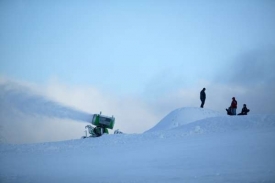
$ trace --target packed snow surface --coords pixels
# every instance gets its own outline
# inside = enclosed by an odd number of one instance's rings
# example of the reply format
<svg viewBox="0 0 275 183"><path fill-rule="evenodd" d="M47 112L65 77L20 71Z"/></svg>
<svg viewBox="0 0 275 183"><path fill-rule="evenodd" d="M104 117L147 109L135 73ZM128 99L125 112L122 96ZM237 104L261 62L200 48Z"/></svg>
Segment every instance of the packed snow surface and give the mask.
<svg viewBox="0 0 275 183"><path fill-rule="evenodd" d="M18 145L0 145L0 182L6 183L25 182L79 182L112 183L147 183L152 182L156 183L187 182L195 183L232 182L240 183L253 182L275 182L275 115L226 116L206 109L194 108L181 108L170 113L153 128L142 134L129 134L107 135L97 138L80 139L58 142Z"/></svg>
<svg viewBox="0 0 275 183"><path fill-rule="evenodd" d="M207 118L209 117L224 116L224 114L211 110L207 109L193 108L180 108L173 111L163 118L156 126L146 132L150 132L167 130L181 126L198 120Z"/></svg>

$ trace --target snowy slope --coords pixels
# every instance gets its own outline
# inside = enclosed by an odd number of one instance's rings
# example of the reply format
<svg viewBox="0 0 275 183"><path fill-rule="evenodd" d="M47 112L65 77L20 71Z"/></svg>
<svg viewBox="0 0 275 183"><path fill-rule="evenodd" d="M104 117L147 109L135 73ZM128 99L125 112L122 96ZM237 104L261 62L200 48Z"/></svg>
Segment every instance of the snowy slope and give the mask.
<svg viewBox="0 0 275 183"><path fill-rule="evenodd" d="M204 183L221 182L234 182L238 183L255 182L275 182L275 115L258 115L238 116L208 115L208 110L204 109L185 108L177 111L182 114L171 113L164 118L171 119L176 116L180 126L171 128L171 120L161 120L163 128L142 134L106 135L99 138L81 139L59 142L22 145L0 145L0 182L77 182L120 183L179 182ZM191 111L195 117L183 115L186 111Z"/></svg>
<svg viewBox="0 0 275 183"><path fill-rule="evenodd" d="M146 132L151 132L167 130L181 126L198 120L207 118L212 117L221 116L225 116L225 114L222 114L218 112L212 110L199 108L191 108L183 107L185 108L180 108L173 111L166 116L155 126Z"/></svg>

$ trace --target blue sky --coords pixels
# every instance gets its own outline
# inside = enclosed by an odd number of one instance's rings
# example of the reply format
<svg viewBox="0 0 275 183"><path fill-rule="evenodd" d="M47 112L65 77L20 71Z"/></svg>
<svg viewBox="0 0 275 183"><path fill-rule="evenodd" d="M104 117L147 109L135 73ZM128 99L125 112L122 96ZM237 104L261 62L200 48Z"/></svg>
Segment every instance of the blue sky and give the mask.
<svg viewBox="0 0 275 183"><path fill-rule="evenodd" d="M227 64L243 52L269 45L274 46L275 38L275 2L271 1L1 1L0 7L1 23L1 41L0 45L1 51L1 74L9 77L18 78L33 82L44 83L51 77L55 77L66 83L92 85L119 93L139 94L155 84L160 85L170 83L170 88L174 88L187 86L201 79L212 80L217 71L226 68ZM157 80L158 77L164 77L164 80Z"/></svg>
<svg viewBox="0 0 275 183"><path fill-rule="evenodd" d="M168 112L176 108L188 105L193 106L200 106L198 94L202 88L206 87L207 96L206 107L222 111L230 102L233 95L242 103L246 102L258 112L275 112L273 108L275 100L274 93L275 74L271 68L275 68L275 1L269 0L207 0L140 1L91 1L51 0L47 1L37 0L0 0L0 76L6 78L36 85L51 92L51 97L64 103L84 109L84 105L78 105L83 97L72 103L66 103L70 99L64 97L80 96L82 92L88 95L86 89L92 88L104 98L109 97L116 100L116 103L109 100L104 101L107 107L112 102L113 109L118 108L121 103L117 101L132 101L128 105L136 105L142 100L147 107L137 105L144 109L149 108L158 115L155 119L159 119ZM77 92L66 95L69 90ZM112 113L111 108L105 109ZM96 100L91 96L90 101Z"/></svg>

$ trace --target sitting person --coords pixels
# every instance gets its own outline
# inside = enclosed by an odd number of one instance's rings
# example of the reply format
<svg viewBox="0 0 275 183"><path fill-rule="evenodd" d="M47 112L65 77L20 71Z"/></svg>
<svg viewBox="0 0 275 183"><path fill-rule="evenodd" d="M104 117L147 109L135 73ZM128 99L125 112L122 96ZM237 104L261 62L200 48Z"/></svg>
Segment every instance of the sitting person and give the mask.
<svg viewBox="0 0 275 183"><path fill-rule="evenodd" d="M243 107L241 113L237 114L240 115L247 115L247 113L251 110L247 109L246 104L243 104Z"/></svg>
<svg viewBox="0 0 275 183"><path fill-rule="evenodd" d="M226 108L227 114L228 115L233 115L231 108L230 106L227 110Z"/></svg>

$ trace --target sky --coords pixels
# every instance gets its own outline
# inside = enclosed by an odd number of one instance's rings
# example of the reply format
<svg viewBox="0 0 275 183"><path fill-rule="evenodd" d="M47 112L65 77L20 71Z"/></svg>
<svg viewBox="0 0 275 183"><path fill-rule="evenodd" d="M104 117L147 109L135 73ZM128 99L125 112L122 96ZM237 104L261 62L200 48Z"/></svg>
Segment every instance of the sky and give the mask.
<svg viewBox="0 0 275 183"><path fill-rule="evenodd" d="M109 115L115 115L117 120L117 126L127 131L140 133L148 129L158 122L169 112L177 108L187 106L200 106L199 95L200 90L205 87L207 96L205 107L222 112L230 105L231 99L234 95L239 103L239 111L244 102L251 109L251 113L275 113L274 105L275 101L275 76L274 72L275 64L275 1L268 0L217 1L213 0L177 1L79 1L51 0L47 1L17 0L12 1L0 0L0 83L17 83L29 87L50 99L92 114L101 111ZM136 116L137 111L140 115Z"/></svg>

